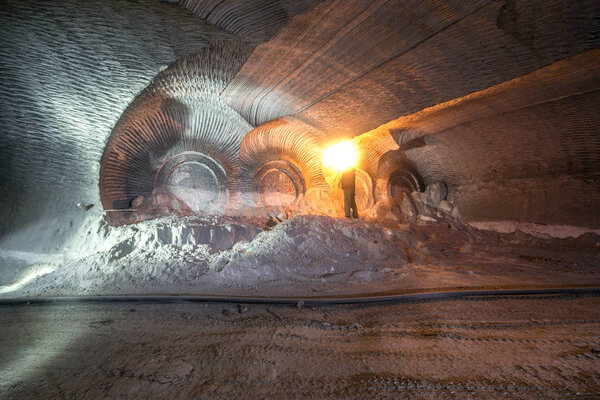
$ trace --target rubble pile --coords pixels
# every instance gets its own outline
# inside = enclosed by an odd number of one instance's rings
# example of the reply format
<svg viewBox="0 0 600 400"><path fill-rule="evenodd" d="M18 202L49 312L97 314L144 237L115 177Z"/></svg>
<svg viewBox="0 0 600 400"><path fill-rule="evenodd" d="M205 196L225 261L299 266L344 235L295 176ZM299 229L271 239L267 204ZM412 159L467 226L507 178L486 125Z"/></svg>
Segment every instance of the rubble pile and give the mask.
<svg viewBox="0 0 600 400"><path fill-rule="evenodd" d="M405 191L401 192L392 199L388 199L377 202L370 213L367 213L367 218L373 221L385 222L418 223L419 221L436 222L442 222L454 224L461 222L461 216L457 206L447 199L447 185L443 182L435 182L427 186L424 192L414 191L411 193Z"/></svg>

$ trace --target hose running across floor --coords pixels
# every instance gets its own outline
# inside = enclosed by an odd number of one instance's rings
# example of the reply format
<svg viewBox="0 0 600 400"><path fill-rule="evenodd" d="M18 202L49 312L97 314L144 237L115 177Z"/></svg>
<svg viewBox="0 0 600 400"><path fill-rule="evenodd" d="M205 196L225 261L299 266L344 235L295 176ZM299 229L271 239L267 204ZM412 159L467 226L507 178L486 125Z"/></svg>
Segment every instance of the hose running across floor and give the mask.
<svg viewBox="0 0 600 400"><path fill-rule="evenodd" d="M188 295L123 295L95 296L31 297L7 298L0 299L0 305L41 304L60 303L97 302L130 302L153 303L178 303L182 302L213 303L268 304L317 305L350 304L391 302L408 302L426 300L443 300L467 298L516 296L573 295L600 295L600 287L591 286L587 287L571 287L535 288L500 289L448 290L427 291L408 293L373 294L365 296L356 295L312 297L313 296L281 297L251 296Z"/></svg>

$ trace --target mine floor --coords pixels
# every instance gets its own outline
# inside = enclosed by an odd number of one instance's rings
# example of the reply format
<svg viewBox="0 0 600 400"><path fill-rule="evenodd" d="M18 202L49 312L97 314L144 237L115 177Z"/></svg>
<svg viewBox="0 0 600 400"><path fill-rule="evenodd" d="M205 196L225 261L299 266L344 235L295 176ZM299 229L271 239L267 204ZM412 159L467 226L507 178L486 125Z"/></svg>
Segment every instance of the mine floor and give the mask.
<svg viewBox="0 0 600 400"><path fill-rule="evenodd" d="M305 399L469 399L598 399L600 395L600 298L596 295L556 295L496 297L355 305L308 306L195 303L148 304L142 303L73 303L0 305L0 334L2 341L0 355L0 397L8 399Z"/></svg>

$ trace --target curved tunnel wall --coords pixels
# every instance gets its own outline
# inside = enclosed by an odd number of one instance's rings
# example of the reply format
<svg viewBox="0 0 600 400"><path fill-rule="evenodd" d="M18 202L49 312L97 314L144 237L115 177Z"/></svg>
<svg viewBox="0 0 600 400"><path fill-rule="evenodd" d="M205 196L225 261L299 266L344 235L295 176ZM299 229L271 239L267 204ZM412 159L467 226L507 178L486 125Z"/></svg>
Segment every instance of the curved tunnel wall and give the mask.
<svg viewBox="0 0 600 400"><path fill-rule="evenodd" d="M261 43L269 39L285 26L289 18L302 13L312 8L322 0L231 0L227 1L215 0L180 0L179 3L199 17L234 34L246 43L253 45Z"/></svg>
<svg viewBox="0 0 600 400"><path fill-rule="evenodd" d="M151 146L124 147L120 150L132 157L131 174L115 180L110 192L124 194L122 201L131 201L155 185L150 177L176 152L196 151L217 160L221 142L210 151L185 139L206 134L181 135L182 120L194 133L205 129L204 122L226 115L225 120L234 122L226 149L240 148L245 133L282 116L303 122L307 130L321 131L320 143L358 136L379 126L361 168L374 180L380 179L379 160L388 151L400 151L427 184L441 179L449 183L449 194L469 220L511 220L598 226L598 106L597 49L600 43L600 3L592 0L364 1L305 1L290 11L288 1L261 1L256 19L242 17L240 2L182 2L188 10L173 2L99 0L43 2L7 0L1 3L0 101L2 105L0 145L1 227L2 244L17 245L35 231L46 250L80 218L75 202L98 203L99 161L112 127L137 142L136 132L162 132ZM144 103L132 101L159 72L178 59L204 51L217 42L238 43L240 54L210 70L219 75L223 67L229 80L216 89L189 86L202 98L191 105L176 96L143 95ZM240 189L242 172L232 152L227 151L220 162L228 177L228 188ZM187 85L160 90L186 93ZM194 16L193 11L221 27ZM369 139L373 131L357 140Z"/></svg>
<svg viewBox="0 0 600 400"><path fill-rule="evenodd" d="M7 0L0 3L0 168L0 241L3 248L20 248L43 252L55 252L84 219L100 209L98 188L99 162L109 134L128 105L159 71L180 57L206 49L211 43L239 39L215 26L204 22L176 4L167 4L149 0L131 1L103 0L66 0L58 2L42 2L30 0ZM97 204L87 215L75 206L79 202Z"/></svg>
<svg viewBox="0 0 600 400"><path fill-rule="evenodd" d="M378 128L359 138L364 141L387 143L390 150L398 152L415 167L425 184L443 180L448 184L449 198L457 203L463 217L470 221L491 221L506 220L537 223L585 226L593 228L600 226L600 143L598 111L600 84L599 50L593 50L566 60L560 61L535 72L468 96L435 106L412 115L400 118ZM390 136L395 139L394 145L389 142Z"/></svg>
<svg viewBox="0 0 600 400"><path fill-rule="evenodd" d="M238 156L242 138L252 128L238 114L220 100L219 94L247 56L248 48L240 43L230 41L216 44L201 52L182 58L157 76L129 107L111 134L101 160L100 181L100 191L102 203L105 209L129 209L134 198L141 199L138 206L145 209L145 213L151 215L169 212L169 208L180 209L179 205L165 205L165 199L159 199L160 195L173 195L188 190L190 200L196 192L198 198L210 199L214 203L205 210L223 213L226 209L229 188L227 176L235 176L238 166ZM137 220L137 215L120 213L116 211L109 214L109 222ZM179 189L169 190L173 182L167 182L177 166L188 164L175 175L180 174ZM178 164L169 167L169 160L179 159ZM186 212L197 211L193 206L188 210L185 206L180 211ZM202 179L214 175L213 181ZM169 175L160 180L161 173ZM196 153L195 158L189 153ZM164 210L156 209L166 206Z"/></svg>
<svg viewBox="0 0 600 400"><path fill-rule="evenodd" d="M600 4L593 0L456 0L452 1L413 0L409 1L325 1L306 13L295 17L269 41L259 45L221 97L254 126L284 115L293 115L330 135L359 135L400 116L414 113L424 108L478 91L531 72L556 61L597 47L600 43L599 17Z"/></svg>
<svg viewBox="0 0 600 400"><path fill-rule="evenodd" d="M305 14L294 17L272 40L259 45L221 97L253 125L284 115L291 115L323 131L330 139L355 136L403 115L407 118L423 109L454 102L526 75L597 48L600 43L600 4L594 1L540 0L487 1L351 2L325 1ZM576 97L583 74L591 78L585 91L597 88L598 71L588 66L585 72L568 72L537 85L521 98L510 96L493 104L478 100L470 101L459 114L471 122L444 131L447 139L443 142L433 127L428 136L415 129L403 132L403 156L428 183L443 179L449 184L450 198L458 202L463 215L470 221L500 220L597 226L597 167L593 166L597 152L597 105L591 93L585 99ZM363 168L376 180L378 159L387 147L373 143L367 150ZM486 120L477 114L481 108L498 106L498 116ZM563 87L564 101L554 104L553 86ZM457 119L451 110L437 118ZM521 111L511 107L510 102L523 106Z"/></svg>
<svg viewBox="0 0 600 400"><path fill-rule="evenodd" d="M294 118L286 117L263 124L253 130L244 137L240 153L240 170L237 179L240 192L245 193L253 193L253 199L255 206L269 208L271 204L265 200L265 190L263 182L270 177L280 176L272 183L281 182L270 189L278 192L279 197L294 195L289 200L280 205L296 209L300 207L315 211L323 205L323 195L329 190L322 171L322 148L323 134L318 130ZM297 194L291 193L297 190Z"/></svg>

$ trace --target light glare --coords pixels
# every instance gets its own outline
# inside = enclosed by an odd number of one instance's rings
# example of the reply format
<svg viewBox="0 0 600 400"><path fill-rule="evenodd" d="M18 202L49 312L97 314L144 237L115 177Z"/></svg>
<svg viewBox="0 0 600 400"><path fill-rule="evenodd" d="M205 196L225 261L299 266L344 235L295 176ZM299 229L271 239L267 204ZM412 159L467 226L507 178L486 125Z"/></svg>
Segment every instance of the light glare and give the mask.
<svg viewBox="0 0 600 400"><path fill-rule="evenodd" d="M323 154L323 162L326 167L341 171L345 170L356 165L358 158L357 152L352 142L346 141L331 146L326 149Z"/></svg>

